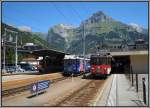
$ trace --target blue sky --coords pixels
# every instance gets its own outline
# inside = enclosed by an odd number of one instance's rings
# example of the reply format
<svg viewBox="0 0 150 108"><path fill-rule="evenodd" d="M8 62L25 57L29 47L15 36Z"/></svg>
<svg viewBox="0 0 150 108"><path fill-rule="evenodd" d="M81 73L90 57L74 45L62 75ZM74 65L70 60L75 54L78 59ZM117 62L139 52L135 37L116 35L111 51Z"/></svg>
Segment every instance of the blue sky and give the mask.
<svg viewBox="0 0 150 108"><path fill-rule="evenodd" d="M35 32L45 32L47 33L49 28L57 24L63 23L67 24L71 24L78 27L81 22L89 17L94 13L98 11L102 11L108 15L112 17L112 18L127 24L131 23L135 23L140 25L144 27L144 28L148 28L148 6L147 2L3 2L2 7L2 21L8 24L10 24L16 26L16 27L21 26L26 26L31 27L32 31Z"/></svg>

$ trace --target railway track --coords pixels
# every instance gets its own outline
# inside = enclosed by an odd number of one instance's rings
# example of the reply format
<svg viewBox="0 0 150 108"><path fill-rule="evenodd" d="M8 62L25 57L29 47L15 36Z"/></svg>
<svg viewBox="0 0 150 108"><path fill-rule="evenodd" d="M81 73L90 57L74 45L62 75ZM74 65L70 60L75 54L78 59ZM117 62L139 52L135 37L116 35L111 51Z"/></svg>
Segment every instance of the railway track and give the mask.
<svg viewBox="0 0 150 108"><path fill-rule="evenodd" d="M51 106L92 106L93 102L94 102L96 97L98 94L100 90L101 88L102 90L104 83L107 81L105 80L92 80L90 81L86 84L77 90L72 93L68 95L68 94L58 101L52 104L54 105ZM46 104L50 106L52 105Z"/></svg>
<svg viewBox="0 0 150 108"><path fill-rule="evenodd" d="M6 97L11 96L17 94L19 94L26 91L30 91L33 83L29 83L29 84L22 86L14 88L6 89L7 90L2 90L2 97ZM61 77L59 78L54 79L53 78L52 83L57 83L55 82L61 81L67 79L66 77ZM34 79L34 78L33 77L33 79ZM23 81L22 82L23 84Z"/></svg>

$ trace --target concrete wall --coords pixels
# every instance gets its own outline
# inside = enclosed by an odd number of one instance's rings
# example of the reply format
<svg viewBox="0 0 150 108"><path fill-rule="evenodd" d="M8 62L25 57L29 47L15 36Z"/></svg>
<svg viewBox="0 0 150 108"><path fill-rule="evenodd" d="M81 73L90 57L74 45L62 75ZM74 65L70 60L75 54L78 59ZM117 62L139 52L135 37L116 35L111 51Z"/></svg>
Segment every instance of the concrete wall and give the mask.
<svg viewBox="0 0 150 108"><path fill-rule="evenodd" d="M148 65L149 67L148 60L148 54L144 54L142 55L130 55L131 65L134 73L140 73L144 74L148 73Z"/></svg>

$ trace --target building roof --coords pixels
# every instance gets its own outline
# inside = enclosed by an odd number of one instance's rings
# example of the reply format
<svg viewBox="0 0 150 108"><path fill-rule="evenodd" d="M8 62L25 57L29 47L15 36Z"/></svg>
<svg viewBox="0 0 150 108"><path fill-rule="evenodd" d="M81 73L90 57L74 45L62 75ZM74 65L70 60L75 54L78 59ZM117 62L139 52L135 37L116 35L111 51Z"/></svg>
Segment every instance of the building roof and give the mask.
<svg viewBox="0 0 150 108"><path fill-rule="evenodd" d="M55 50L47 49L33 50L32 51L28 50L20 50L22 49L18 50L19 53L30 54L32 54L38 56L63 56L66 54L63 52L57 51Z"/></svg>
<svg viewBox="0 0 150 108"><path fill-rule="evenodd" d="M64 59L83 59L85 58L80 56L74 55L65 55ZM87 61L87 58L86 59Z"/></svg>
<svg viewBox="0 0 150 108"><path fill-rule="evenodd" d="M63 52L58 51L54 50L46 49L42 49L40 50L36 50L32 51L32 54L39 56L56 56L57 55L64 56L66 54Z"/></svg>

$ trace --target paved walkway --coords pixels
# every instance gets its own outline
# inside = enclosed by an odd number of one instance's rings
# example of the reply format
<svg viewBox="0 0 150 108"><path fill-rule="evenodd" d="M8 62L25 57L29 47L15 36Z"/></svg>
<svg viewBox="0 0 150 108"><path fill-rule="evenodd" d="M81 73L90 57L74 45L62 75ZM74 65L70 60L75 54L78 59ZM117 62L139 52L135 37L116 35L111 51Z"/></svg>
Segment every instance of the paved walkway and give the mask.
<svg viewBox="0 0 150 108"><path fill-rule="evenodd" d="M39 72L37 71L27 71L23 72L19 72L7 73L2 73L2 76L6 76L17 75L22 75L29 74L27 75L32 74L39 74Z"/></svg>
<svg viewBox="0 0 150 108"><path fill-rule="evenodd" d="M131 86L128 80L124 74L117 74L119 75L114 74L113 77L112 81L108 84L105 91L104 92L102 97L97 101L96 106L144 106L143 102L140 100L138 96L134 87L131 87Z"/></svg>

